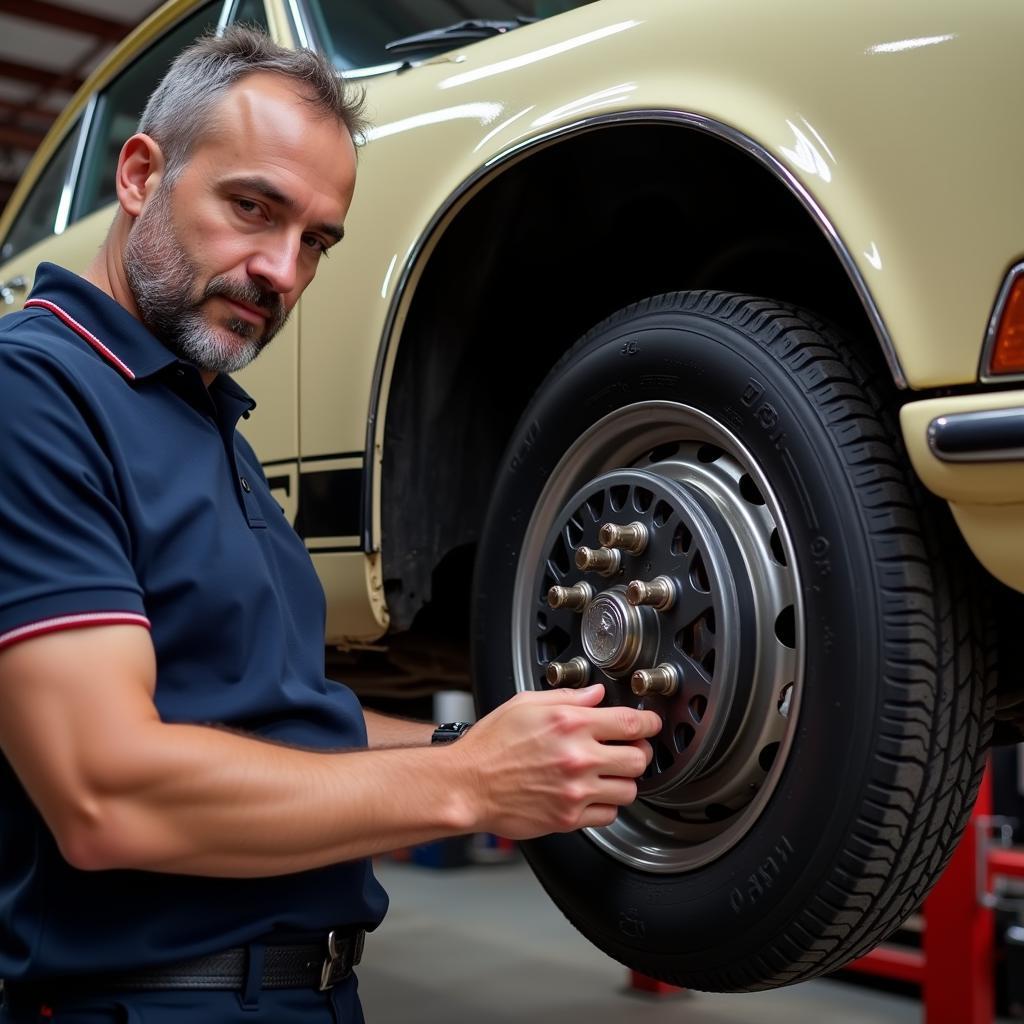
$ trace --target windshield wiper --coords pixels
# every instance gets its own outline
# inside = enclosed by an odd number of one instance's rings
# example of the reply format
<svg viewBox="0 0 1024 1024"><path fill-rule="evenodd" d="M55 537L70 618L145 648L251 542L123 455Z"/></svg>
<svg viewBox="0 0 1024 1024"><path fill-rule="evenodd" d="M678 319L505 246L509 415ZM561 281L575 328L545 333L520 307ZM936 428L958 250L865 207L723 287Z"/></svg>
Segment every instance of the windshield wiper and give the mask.
<svg viewBox="0 0 1024 1024"><path fill-rule="evenodd" d="M479 19L465 20L449 26L416 34L387 43L384 48L387 52L394 54L428 50L444 50L454 48L460 45L499 35L539 20L535 17L520 16L513 20L491 20Z"/></svg>

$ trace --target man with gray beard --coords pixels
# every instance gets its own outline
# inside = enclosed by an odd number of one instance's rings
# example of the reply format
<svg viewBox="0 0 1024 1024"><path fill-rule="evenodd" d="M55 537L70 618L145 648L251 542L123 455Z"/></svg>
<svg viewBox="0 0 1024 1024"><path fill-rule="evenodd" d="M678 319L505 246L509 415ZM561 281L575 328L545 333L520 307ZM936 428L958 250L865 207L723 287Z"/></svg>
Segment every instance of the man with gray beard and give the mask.
<svg viewBox="0 0 1024 1024"><path fill-rule="evenodd" d="M279 294L264 289L254 280L236 282L225 276L217 277L200 289L198 268L191 260L174 233L169 197L173 183L165 180L160 185L129 233L124 251L125 277L142 321L154 336L183 361L227 373L237 372L247 366L280 330L290 315ZM229 318L225 326L240 340L231 350L224 350L202 312L203 303L216 295L265 310L267 314L264 329L242 318Z"/></svg>
<svg viewBox="0 0 1024 1024"><path fill-rule="evenodd" d="M388 904L368 861L376 853L461 833L490 832L518 839L608 823L634 796L661 721L654 712L601 706L602 687L519 694L453 743L433 746L434 726L363 712L352 692L324 675L324 596L305 549L273 500L255 454L235 428L255 403L230 377L273 339L329 249L340 241L354 186L359 112L328 64L310 52L283 50L257 33L232 28L221 38L203 38L180 56L150 99L137 133L124 143L116 169L117 212L105 243L83 277L43 263L24 309L0 322L0 749L0 975L5 983L0 1021L272 1021L362 1021L353 968Z"/></svg>

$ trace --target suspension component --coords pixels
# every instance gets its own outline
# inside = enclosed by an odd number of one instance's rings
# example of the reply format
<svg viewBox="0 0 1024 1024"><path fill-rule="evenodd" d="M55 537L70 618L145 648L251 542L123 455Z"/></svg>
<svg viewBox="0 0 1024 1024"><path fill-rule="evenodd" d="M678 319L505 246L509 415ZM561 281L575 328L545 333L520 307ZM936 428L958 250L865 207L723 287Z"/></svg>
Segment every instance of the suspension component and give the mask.
<svg viewBox="0 0 1024 1024"><path fill-rule="evenodd" d="M545 676L549 685L553 687L567 686L572 687L579 687L584 685L590 680L591 664L582 656L577 656L564 663L551 661L546 668Z"/></svg>
<svg viewBox="0 0 1024 1024"><path fill-rule="evenodd" d="M599 532L599 541L604 548L620 549L634 555L641 555L646 548L649 540L649 531L643 523L636 521L625 526L610 523L606 523L601 526Z"/></svg>
<svg viewBox="0 0 1024 1024"><path fill-rule="evenodd" d="M635 580L629 583L626 590L626 597L632 606L647 605L659 611L667 611L675 602L677 589L675 581L666 575L659 575L649 582Z"/></svg>
<svg viewBox="0 0 1024 1024"><path fill-rule="evenodd" d="M584 546L577 549L575 558L577 568L583 571L593 570L605 576L610 576L618 572L621 562L621 554L618 549L610 548L594 549Z"/></svg>
<svg viewBox="0 0 1024 1024"><path fill-rule="evenodd" d="M567 608L581 613L593 598L594 590L587 581L582 581L571 587L553 586L549 589L547 597L550 608Z"/></svg>
<svg viewBox="0 0 1024 1024"><path fill-rule="evenodd" d="M637 696L645 696L652 693L668 696L674 695L679 687L679 673L675 665L666 662L658 665L652 669L635 671L631 678L631 689Z"/></svg>

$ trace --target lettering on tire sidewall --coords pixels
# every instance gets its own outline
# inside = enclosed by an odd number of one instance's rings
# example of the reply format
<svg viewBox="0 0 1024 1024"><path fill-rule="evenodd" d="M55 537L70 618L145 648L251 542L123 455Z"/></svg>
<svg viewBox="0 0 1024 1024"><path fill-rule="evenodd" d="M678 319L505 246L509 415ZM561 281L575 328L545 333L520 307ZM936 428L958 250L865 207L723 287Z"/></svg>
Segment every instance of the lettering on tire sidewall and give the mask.
<svg viewBox="0 0 1024 1024"><path fill-rule="evenodd" d="M780 884L796 851L789 838L783 835L777 841L769 854L729 893L729 904L734 914L739 915L745 911L757 908L765 896Z"/></svg>

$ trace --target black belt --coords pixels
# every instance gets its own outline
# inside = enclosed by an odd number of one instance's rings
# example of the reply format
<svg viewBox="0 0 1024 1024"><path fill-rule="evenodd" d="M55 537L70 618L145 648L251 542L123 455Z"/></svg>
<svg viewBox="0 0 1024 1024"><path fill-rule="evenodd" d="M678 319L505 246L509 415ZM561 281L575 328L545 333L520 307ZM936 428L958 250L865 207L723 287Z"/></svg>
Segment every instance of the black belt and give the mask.
<svg viewBox="0 0 1024 1024"><path fill-rule="evenodd" d="M149 991L174 989L215 990L242 989L248 980L249 954L245 947L181 961L170 965L126 972L45 978L5 983L4 990L8 999L46 1002L81 995L127 991ZM365 936L363 929L352 933L329 932L326 940L315 944L265 945L261 988L268 989L315 987L324 992L349 976L361 959Z"/></svg>

